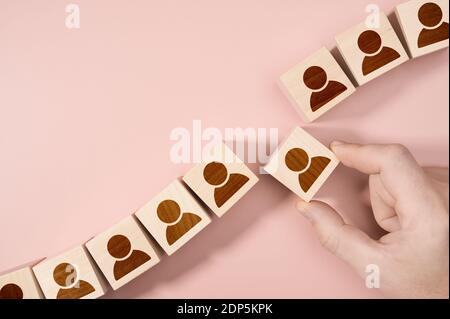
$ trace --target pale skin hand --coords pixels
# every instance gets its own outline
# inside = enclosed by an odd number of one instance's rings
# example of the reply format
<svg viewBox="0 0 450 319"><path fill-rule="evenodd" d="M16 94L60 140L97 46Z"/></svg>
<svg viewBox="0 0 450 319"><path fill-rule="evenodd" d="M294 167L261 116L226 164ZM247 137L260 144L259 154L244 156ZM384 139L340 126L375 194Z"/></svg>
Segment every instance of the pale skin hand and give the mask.
<svg viewBox="0 0 450 319"><path fill-rule="evenodd" d="M378 265L380 272L380 290L386 297L397 298L449 298L449 196L448 169L420 167L409 151L401 145L361 145L333 142L330 147L344 165L369 175L370 200L376 221L388 233L377 240L371 238L356 227L346 224L343 218L333 208L322 202L314 201L308 203L301 201L297 204L297 209L310 220L323 246L353 267L362 278L367 277L366 266L372 264Z"/></svg>

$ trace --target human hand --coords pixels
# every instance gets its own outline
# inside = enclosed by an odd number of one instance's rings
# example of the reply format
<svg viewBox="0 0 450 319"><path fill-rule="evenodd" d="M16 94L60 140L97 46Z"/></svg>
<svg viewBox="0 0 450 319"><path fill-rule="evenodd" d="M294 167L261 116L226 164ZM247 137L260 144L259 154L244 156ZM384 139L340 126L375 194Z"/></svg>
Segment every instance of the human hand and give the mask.
<svg viewBox="0 0 450 319"><path fill-rule="evenodd" d="M421 168L411 154L403 145L361 145L333 142L331 148L343 165L369 175L370 200L376 221L388 233L376 241L356 227L346 224L341 216L333 208L322 202L314 201L308 203L301 201L297 204L297 209L310 220L323 246L352 266L362 278L366 277L366 266L373 264L378 265L380 272L380 290L389 298L449 298L449 198L448 169L430 168Z"/></svg>

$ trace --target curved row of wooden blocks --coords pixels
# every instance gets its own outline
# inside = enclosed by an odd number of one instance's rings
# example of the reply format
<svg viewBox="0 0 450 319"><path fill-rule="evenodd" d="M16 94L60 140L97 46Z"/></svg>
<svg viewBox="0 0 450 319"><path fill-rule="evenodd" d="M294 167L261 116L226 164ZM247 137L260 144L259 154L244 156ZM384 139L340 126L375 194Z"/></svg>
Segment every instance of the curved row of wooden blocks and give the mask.
<svg viewBox="0 0 450 319"><path fill-rule="evenodd" d="M220 217L226 212L257 183L258 178L224 143L211 148L205 161L196 165L180 180L174 181L134 214L83 244L52 258L46 259L36 264L19 267L0 276L0 299L46 298L69 299L97 298L105 294L108 288L106 282L116 290L159 263L163 251L169 255L177 251L211 222L211 218L205 206ZM280 77L279 84L305 121L313 121L352 94L356 89L351 80L326 48L322 48ZM303 130L297 127L279 146L265 167L266 171L304 200L308 202L340 163L331 151ZM346 64L358 85L363 85L410 59L386 16L380 12L379 26L374 28L361 23L336 37L338 48ZM397 6L395 12L411 57L413 58L448 47L448 0L413 0Z"/></svg>

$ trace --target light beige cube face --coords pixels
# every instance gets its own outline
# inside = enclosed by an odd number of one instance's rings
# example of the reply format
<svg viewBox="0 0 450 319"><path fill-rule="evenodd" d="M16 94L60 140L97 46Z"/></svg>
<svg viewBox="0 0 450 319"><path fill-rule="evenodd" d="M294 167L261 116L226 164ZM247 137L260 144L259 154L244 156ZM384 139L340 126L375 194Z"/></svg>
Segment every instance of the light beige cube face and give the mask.
<svg viewBox="0 0 450 319"><path fill-rule="evenodd" d="M283 141L272 155L268 163L264 168L271 175L305 201L309 202L338 165L339 161L335 155L326 147L301 128L296 127L288 137Z"/></svg>
<svg viewBox="0 0 450 319"><path fill-rule="evenodd" d="M331 109L353 93L355 92L355 88L349 79L329 51L325 48L322 48L301 62L281 76L278 82L283 92L300 115L304 121L309 122L313 121Z"/></svg>
<svg viewBox="0 0 450 319"><path fill-rule="evenodd" d="M84 246L78 246L56 257L45 260L33 267L33 271L40 285L44 294L47 299L94 299L104 295L107 289L100 272L99 272Z"/></svg>
<svg viewBox="0 0 450 319"><path fill-rule="evenodd" d="M169 185L134 214L168 255L172 254L185 244L209 224L211 220L209 216L183 184L178 179Z"/></svg>
<svg viewBox="0 0 450 319"><path fill-rule="evenodd" d="M43 297L42 293L34 275L30 267L25 267L6 274L0 275L0 299L42 299Z"/></svg>
<svg viewBox="0 0 450 319"><path fill-rule="evenodd" d="M336 37L337 46L345 61L359 85L362 85L395 68L409 59L407 54L385 14L380 12L378 27L367 26L365 21L341 34Z"/></svg>
<svg viewBox="0 0 450 319"><path fill-rule="evenodd" d="M130 216L119 223L102 233L96 236L88 242L86 244L87 249L114 290L119 288L126 284L157 264L160 260L157 246L152 241L138 221L132 216Z"/></svg>
<svg viewBox="0 0 450 319"><path fill-rule="evenodd" d="M232 150L222 143L212 146L205 156L204 161L196 165L184 175L183 180L192 190L217 216L221 217L255 185L258 181L258 177L234 154Z"/></svg>
<svg viewBox="0 0 450 319"><path fill-rule="evenodd" d="M416 58L431 53L449 46L448 32L449 14L449 0L412 0L396 6L395 12L410 53L411 57Z"/></svg>

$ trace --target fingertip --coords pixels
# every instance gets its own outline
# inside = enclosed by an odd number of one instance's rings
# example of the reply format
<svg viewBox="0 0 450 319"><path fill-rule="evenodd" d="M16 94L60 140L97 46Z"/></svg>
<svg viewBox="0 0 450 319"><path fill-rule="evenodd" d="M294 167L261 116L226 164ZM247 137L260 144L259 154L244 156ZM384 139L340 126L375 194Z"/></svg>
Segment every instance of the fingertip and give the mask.
<svg viewBox="0 0 450 319"><path fill-rule="evenodd" d="M330 147L332 151L336 156L345 166L352 167L354 166L356 152L358 151L361 145L353 143L349 143L340 141L333 141L330 145Z"/></svg>
<svg viewBox="0 0 450 319"><path fill-rule="evenodd" d="M342 141L338 140L335 140L330 143L330 148L332 148L332 149L341 145L346 144Z"/></svg>
<svg viewBox="0 0 450 319"><path fill-rule="evenodd" d="M302 213L306 213L308 209L309 203L305 201L301 200L299 200L298 202L297 200L296 206L297 210L301 212Z"/></svg>
<svg viewBox="0 0 450 319"><path fill-rule="evenodd" d="M330 142L330 149L337 155L341 153L346 149L345 146L352 145L352 144L343 141L337 140Z"/></svg>
<svg viewBox="0 0 450 319"><path fill-rule="evenodd" d="M296 207L299 212L306 218L311 221L312 220L311 211L311 204L305 201L301 200L297 202Z"/></svg>

